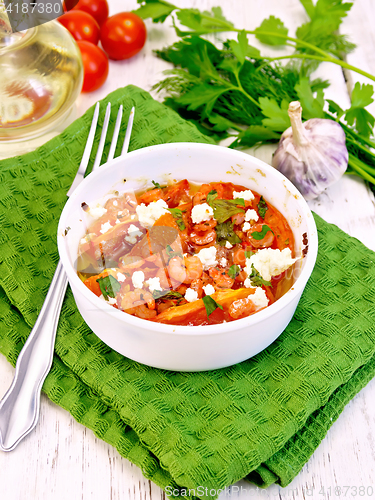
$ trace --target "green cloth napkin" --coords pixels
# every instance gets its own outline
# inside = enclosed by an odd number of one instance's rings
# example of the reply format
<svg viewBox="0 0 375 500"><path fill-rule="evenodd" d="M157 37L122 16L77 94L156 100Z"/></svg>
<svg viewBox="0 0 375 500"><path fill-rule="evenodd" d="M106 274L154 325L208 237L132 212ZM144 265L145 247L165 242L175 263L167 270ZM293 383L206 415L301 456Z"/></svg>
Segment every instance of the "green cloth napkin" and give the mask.
<svg viewBox="0 0 375 500"><path fill-rule="evenodd" d="M150 368L123 357L102 343L81 319L69 288L63 305L57 336L53 366L42 388L50 399L70 412L76 420L94 431L97 436L116 447L120 454L141 468L145 476L169 492L178 488L181 496L191 495L214 497L216 491L245 478L261 486L267 486L275 482L284 487L298 474L347 403L375 374L375 254L355 239L316 216L319 238L319 251L317 263L292 321L282 335L267 349L253 358L229 368L200 373L179 373ZM58 260L56 233L58 219L66 200L66 193L79 165L93 113L91 109L59 136L34 152L0 162L0 351L14 364L40 310ZM183 141L210 142L195 127L136 87L128 86L109 95L104 101L113 103L112 128L118 105L123 103L126 117L133 105L137 108L130 149L168 142Z"/></svg>

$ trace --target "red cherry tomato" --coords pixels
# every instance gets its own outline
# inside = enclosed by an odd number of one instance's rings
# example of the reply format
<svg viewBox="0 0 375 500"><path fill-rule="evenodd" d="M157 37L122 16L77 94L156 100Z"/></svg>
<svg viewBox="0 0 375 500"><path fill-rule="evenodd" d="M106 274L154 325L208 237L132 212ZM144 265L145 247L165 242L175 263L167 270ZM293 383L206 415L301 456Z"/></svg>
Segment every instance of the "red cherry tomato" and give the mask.
<svg viewBox="0 0 375 500"><path fill-rule="evenodd" d="M77 10L73 10L66 13L57 19L70 32L76 41L85 41L90 42L94 44L98 44L100 33L100 28L98 24L93 17L85 12Z"/></svg>
<svg viewBox="0 0 375 500"><path fill-rule="evenodd" d="M118 60L127 59L135 55L141 50L145 43L147 35L146 27L142 19L134 13L128 12L123 12L110 17L105 21L101 28L100 38L103 47L110 59Z"/></svg>
<svg viewBox="0 0 375 500"><path fill-rule="evenodd" d="M79 0L77 5L73 8L84 11L91 15L98 23L101 26L108 17L109 10L107 0Z"/></svg>
<svg viewBox="0 0 375 500"><path fill-rule="evenodd" d="M78 41L77 43L81 52L84 70L84 76L82 92L90 92L96 90L103 85L107 78L109 66L108 59L105 53L97 46L89 42L83 41Z"/></svg>

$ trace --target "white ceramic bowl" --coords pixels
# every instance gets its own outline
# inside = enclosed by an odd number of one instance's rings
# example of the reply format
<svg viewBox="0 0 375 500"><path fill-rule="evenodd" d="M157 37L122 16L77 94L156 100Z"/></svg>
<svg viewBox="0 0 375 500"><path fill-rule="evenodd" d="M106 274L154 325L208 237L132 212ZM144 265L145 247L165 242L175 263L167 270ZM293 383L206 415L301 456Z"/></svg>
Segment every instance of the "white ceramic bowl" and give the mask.
<svg viewBox="0 0 375 500"><path fill-rule="evenodd" d="M58 245L61 261L66 272L79 310L85 321L101 340L121 354L144 364L160 368L181 371L198 371L215 369L235 364L251 357L263 350L281 334L290 321L315 264L318 245L317 230L312 214L300 193L286 178L272 167L245 153L218 146L194 143L173 143L141 149L115 159L88 176L71 196L62 213L58 229ZM151 179L162 183L169 179L185 179L199 183L222 181L243 185L260 193L286 217L293 231L296 244L296 255L300 256L304 247L302 235L306 234L308 241L308 250L297 271L299 275L289 291L268 308L246 318L223 324L194 327L155 323L132 316L110 306L93 294L82 282L76 273L75 265L79 241L84 236L86 228L81 203L93 204L112 191L139 190L152 187Z"/></svg>

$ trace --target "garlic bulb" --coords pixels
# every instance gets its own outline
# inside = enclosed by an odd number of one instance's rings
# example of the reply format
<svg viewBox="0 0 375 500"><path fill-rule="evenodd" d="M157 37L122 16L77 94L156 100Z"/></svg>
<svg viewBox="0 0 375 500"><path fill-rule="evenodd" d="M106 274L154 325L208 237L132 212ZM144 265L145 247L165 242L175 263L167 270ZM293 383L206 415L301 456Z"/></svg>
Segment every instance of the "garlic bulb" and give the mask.
<svg viewBox="0 0 375 500"><path fill-rule="evenodd" d="M348 164L348 153L345 143L345 133L339 123L329 119L311 119L302 124L302 108L299 102L290 102L288 112L292 126L286 130L282 135L277 149L273 156L272 165L289 179L299 190L306 200L310 200L316 197L326 188L337 181L344 173Z"/></svg>

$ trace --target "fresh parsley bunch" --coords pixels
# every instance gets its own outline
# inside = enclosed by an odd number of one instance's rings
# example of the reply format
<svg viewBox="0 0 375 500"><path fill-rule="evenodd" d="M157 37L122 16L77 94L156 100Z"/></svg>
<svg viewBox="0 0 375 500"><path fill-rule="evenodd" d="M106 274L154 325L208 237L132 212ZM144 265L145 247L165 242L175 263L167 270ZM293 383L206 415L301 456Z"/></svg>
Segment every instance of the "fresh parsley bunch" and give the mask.
<svg viewBox="0 0 375 500"><path fill-rule="evenodd" d="M353 4L344 0L318 0L314 6L313 0L300 0L305 10L309 20L297 29L295 37L289 36L288 30L280 19L271 16L253 30L240 30L224 17L220 7L215 7L209 12L196 9L182 9L164 0L137 0L142 6L135 12L143 18L152 18L154 22L163 22L171 14L176 33L182 39L171 46L156 52L157 56L173 64L175 68L167 72L167 77L155 86L156 90L166 92L165 103L174 109L183 117L195 123L202 132L218 140L228 137L234 138L229 147L249 147L278 141L283 131L290 126L287 110L290 101L300 100L303 110L303 119L328 118L339 122L345 130L349 155L348 174L356 174L367 180L375 191L375 162L373 130L375 119L365 108L373 101L374 86L356 83L351 96L351 106L344 111L336 102L324 99L324 90L330 82L310 79L311 72L322 62L330 62L364 75L374 82L374 76L348 64L341 58L355 47L345 36L338 33L342 20L348 13ZM264 59L258 49L249 44L248 34L254 35L262 43L273 46L293 46L295 50L291 55ZM237 40L228 40L219 48L205 39L204 34L237 31ZM289 59L288 64L282 66L281 59Z"/></svg>

